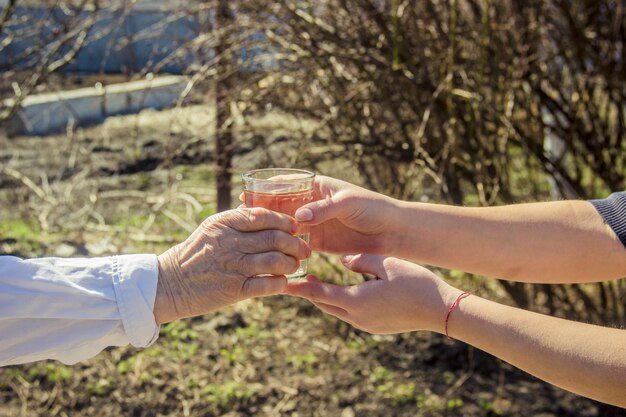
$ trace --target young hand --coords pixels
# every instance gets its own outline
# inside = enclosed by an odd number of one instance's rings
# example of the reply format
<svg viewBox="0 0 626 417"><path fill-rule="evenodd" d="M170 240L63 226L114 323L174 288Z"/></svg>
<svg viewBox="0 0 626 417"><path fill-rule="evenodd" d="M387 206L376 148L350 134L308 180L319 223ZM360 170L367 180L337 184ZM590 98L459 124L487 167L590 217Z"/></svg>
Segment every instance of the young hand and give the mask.
<svg viewBox="0 0 626 417"><path fill-rule="evenodd" d="M365 189L343 181L323 176L317 176L315 181L314 188L313 202L305 205L296 212L295 216L300 223L310 225L310 245L313 250L334 253L363 253L390 254L394 244L395 210L399 202L389 197Z"/></svg>
<svg viewBox="0 0 626 417"><path fill-rule="evenodd" d="M448 284L430 271L417 265L395 258L365 254L342 257L343 265L356 272L375 274L377 279L357 285L346 287L321 282L313 276L308 276L306 282L291 283L285 288L285 293L307 299L323 311L336 317L362 330L377 334L389 334L420 330L426 330L444 333L445 319L449 306L461 292Z"/></svg>

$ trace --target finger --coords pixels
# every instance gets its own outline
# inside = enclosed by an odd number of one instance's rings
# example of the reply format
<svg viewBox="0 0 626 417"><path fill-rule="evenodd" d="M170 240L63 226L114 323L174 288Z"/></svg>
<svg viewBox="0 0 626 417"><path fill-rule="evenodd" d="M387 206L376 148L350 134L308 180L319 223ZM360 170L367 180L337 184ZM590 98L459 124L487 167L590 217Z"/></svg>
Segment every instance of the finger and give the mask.
<svg viewBox="0 0 626 417"><path fill-rule="evenodd" d="M245 202L244 193L242 193L244 192L240 193L238 197L239 201L241 201L243 203Z"/></svg>
<svg viewBox="0 0 626 417"><path fill-rule="evenodd" d="M349 183L333 178L320 175L315 177L314 190L314 202L305 205L295 212L295 216L298 221L316 225L335 218L346 217L346 211L352 211L343 197L338 196L338 192L344 189L356 189L360 188Z"/></svg>
<svg viewBox="0 0 626 417"><path fill-rule="evenodd" d="M311 254L311 250L306 242L297 237L279 230L265 230L263 231L246 233L240 241L239 249L243 252L248 254L266 252L278 251L297 259L307 259Z"/></svg>
<svg viewBox="0 0 626 417"><path fill-rule="evenodd" d="M316 304L321 303L341 308L349 312L354 303L354 296L350 291L350 287L345 287L321 282L314 277L309 276L305 282L291 283L285 288L284 293L304 298Z"/></svg>
<svg viewBox="0 0 626 417"><path fill-rule="evenodd" d="M295 234L298 229L297 222L290 216L263 208L241 208L224 212L221 220L230 227L242 232L250 232L271 229L281 230L290 234Z"/></svg>
<svg viewBox="0 0 626 417"><path fill-rule="evenodd" d="M338 318L343 321L350 322L350 316L348 312L342 308L331 305L317 302L319 303L312 303L323 312Z"/></svg>
<svg viewBox="0 0 626 417"><path fill-rule="evenodd" d="M296 220L303 223L316 225L341 216L342 212L345 208L340 204L339 205L334 197L329 197L324 199L312 202L302 206L296 211L295 216Z"/></svg>
<svg viewBox="0 0 626 417"><path fill-rule="evenodd" d="M258 277L249 277L244 283L242 290L242 297L244 298L261 297L280 294L282 293L287 285L287 281L286 277L281 275L282 276Z"/></svg>
<svg viewBox="0 0 626 417"><path fill-rule="evenodd" d="M283 275L293 273L299 268L299 262L292 257L279 252L273 251L263 253L249 254L245 255L242 268L246 276L251 276L267 274L278 275Z"/></svg>
<svg viewBox="0 0 626 417"><path fill-rule="evenodd" d="M389 257L367 254L360 254L356 255L346 255L341 258L342 263L349 269L355 272L360 273L373 274L380 278L385 279L387 278L384 262Z"/></svg>

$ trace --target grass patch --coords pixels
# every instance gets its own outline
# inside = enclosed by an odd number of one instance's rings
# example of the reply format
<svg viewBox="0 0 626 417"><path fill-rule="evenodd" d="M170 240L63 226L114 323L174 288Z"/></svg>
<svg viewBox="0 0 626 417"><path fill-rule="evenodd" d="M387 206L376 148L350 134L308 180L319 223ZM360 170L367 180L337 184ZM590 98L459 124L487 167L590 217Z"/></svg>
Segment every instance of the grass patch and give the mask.
<svg viewBox="0 0 626 417"><path fill-rule="evenodd" d="M113 381L110 377L102 378L94 382L87 383L87 390L95 395L101 396L105 396L112 392L116 387Z"/></svg>
<svg viewBox="0 0 626 417"><path fill-rule="evenodd" d="M232 380L219 384L210 384L205 386L202 390L202 394L206 396L207 400L216 406L220 409L224 409L236 402L249 399L257 392L252 388L248 387L237 381Z"/></svg>
<svg viewBox="0 0 626 417"><path fill-rule="evenodd" d="M25 239L31 239L36 240L40 236L41 232L39 228L36 224L23 219L17 219L0 222L0 238Z"/></svg>
<svg viewBox="0 0 626 417"><path fill-rule="evenodd" d="M58 383L68 381L71 377L72 373L69 367L61 364L53 363L47 363L43 364L38 364L32 367L28 371L28 379L32 381L36 379L44 379L54 383Z"/></svg>
<svg viewBox="0 0 626 417"><path fill-rule="evenodd" d="M249 355L244 351L242 347L238 346L234 346L232 349L228 349L224 348L220 349L219 356L225 361L226 361L229 366L238 363L244 363Z"/></svg>
<svg viewBox="0 0 626 417"><path fill-rule="evenodd" d="M391 402L394 406L398 406L416 402L416 388L414 383L405 383L395 384L391 381L377 387L377 391L382 394L385 399Z"/></svg>
<svg viewBox="0 0 626 417"><path fill-rule="evenodd" d="M271 338L272 334L268 331L261 328L258 322L252 322L251 324L245 327L239 327L235 329L235 333L237 337L241 340L246 342L251 341L263 340Z"/></svg>
<svg viewBox="0 0 626 417"><path fill-rule="evenodd" d="M176 320L165 325L161 327L160 335L170 341L181 341L181 342L197 340L199 336L198 332L190 327L189 322L184 320Z"/></svg>
<svg viewBox="0 0 626 417"><path fill-rule="evenodd" d="M287 363L295 368L299 370L304 370L309 377L315 375L315 367L319 360L316 354L312 352L307 352L309 353L291 355L287 357Z"/></svg>
<svg viewBox="0 0 626 417"><path fill-rule="evenodd" d="M310 352L305 354L301 354L291 355L287 357L287 363L297 368L309 367L317 363L318 359L316 353Z"/></svg>

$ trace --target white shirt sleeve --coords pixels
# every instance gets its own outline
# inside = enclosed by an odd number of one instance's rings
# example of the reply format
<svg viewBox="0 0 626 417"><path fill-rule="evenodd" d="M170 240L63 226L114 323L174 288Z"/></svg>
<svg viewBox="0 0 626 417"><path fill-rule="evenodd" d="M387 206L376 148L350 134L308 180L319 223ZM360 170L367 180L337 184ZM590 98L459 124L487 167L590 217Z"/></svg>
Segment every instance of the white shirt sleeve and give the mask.
<svg viewBox="0 0 626 417"><path fill-rule="evenodd" d="M153 313L158 277L158 263L155 255L124 255L119 256L96 258L45 258L25 260L11 256L0 256L0 366L24 363L46 359L55 359L67 364L72 364L94 356L108 346L123 346L129 343L136 347L147 347L157 339L159 332Z"/></svg>

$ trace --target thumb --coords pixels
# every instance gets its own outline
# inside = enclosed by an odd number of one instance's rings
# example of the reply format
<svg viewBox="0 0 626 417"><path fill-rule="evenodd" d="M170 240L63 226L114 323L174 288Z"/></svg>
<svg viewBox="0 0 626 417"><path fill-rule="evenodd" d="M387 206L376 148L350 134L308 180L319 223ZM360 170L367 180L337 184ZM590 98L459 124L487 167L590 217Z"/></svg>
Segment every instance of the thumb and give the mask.
<svg viewBox="0 0 626 417"><path fill-rule="evenodd" d="M345 206L332 197L312 202L301 207L295 212L295 217L297 221L304 223L316 225L332 219L340 217L345 209Z"/></svg>
<svg viewBox="0 0 626 417"><path fill-rule="evenodd" d="M383 256L367 254L359 254L357 255L346 255L341 258L342 263L349 269L355 272L369 274L373 274L381 278L386 278L387 276L386 271L384 266L384 262L387 257Z"/></svg>
<svg viewBox="0 0 626 417"><path fill-rule="evenodd" d="M242 290L242 299L257 297L261 297L274 295L282 293L287 285L287 278L284 276L266 276L260 277L248 277L244 283Z"/></svg>

